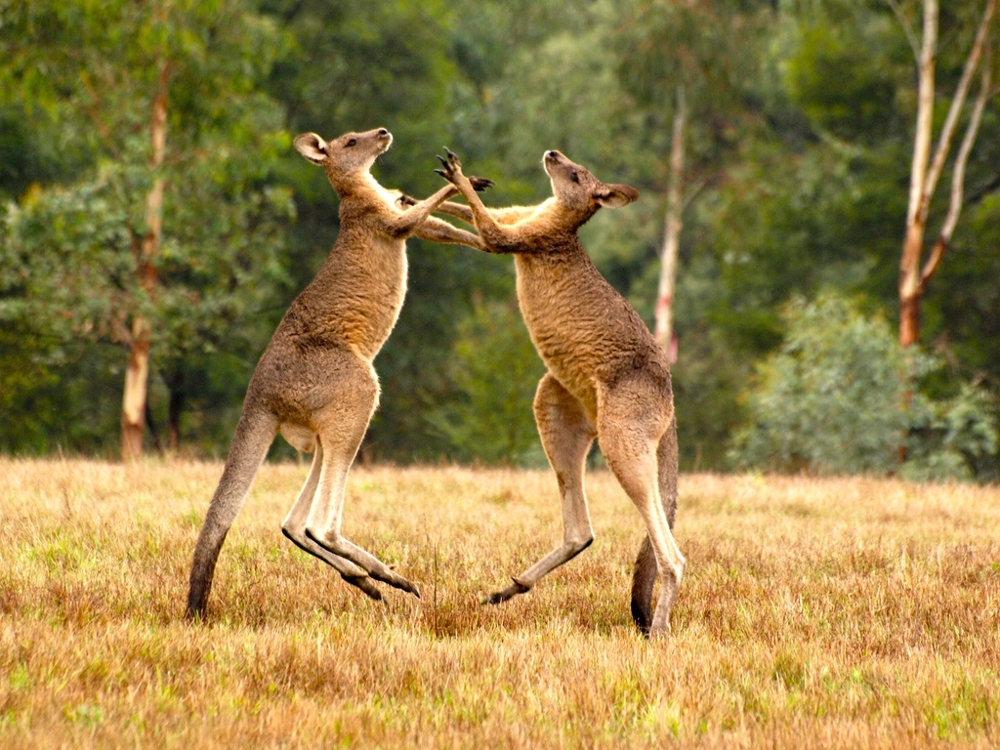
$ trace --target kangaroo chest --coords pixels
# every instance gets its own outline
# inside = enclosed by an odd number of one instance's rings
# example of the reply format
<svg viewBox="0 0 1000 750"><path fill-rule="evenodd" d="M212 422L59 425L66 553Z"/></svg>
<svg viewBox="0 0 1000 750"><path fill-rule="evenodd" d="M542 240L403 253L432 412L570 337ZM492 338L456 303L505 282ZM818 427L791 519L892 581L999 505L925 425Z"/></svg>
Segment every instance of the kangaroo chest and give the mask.
<svg viewBox="0 0 1000 750"><path fill-rule="evenodd" d="M347 346L371 362L390 334L398 318L405 296L407 280L405 241L376 235L362 238L341 236L317 276L293 304L292 333L301 343L312 346Z"/></svg>
<svg viewBox="0 0 1000 750"><path fill-rule="evenodd" d="M592 414L596 414L596 385L600 378L603 363L608 359L607 342L607 329L609 322L601 304L596 304L591 275L571 262L539 261L533 258L519 255L516 260L518 300L524 320L536 349L550 371Z"/></svg>

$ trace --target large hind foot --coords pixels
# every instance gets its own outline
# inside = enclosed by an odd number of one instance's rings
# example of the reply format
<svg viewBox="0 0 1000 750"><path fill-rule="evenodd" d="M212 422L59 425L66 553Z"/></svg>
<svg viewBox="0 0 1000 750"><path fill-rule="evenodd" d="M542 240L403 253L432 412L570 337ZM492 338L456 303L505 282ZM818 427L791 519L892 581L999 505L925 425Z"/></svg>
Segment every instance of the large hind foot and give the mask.
<svg viewBox="0 0 1000 750"><path fill-rule="evenodd" d="M366 576L362 577L353 577L341 574L342 579L349 584L358 588L366 595L373 600L378 601L383 601L383 596L370 577Z"/></svg>
<svg viewBox="0 0 1000 750"><path fill-rule="evenodd" d="M316 557L332 567L338 572L343 580L349 584L358 588L370 598L377 601L384 599L381 593L369 577L364 569L348 560L332 553L306 536L301 531L297 532L287 525L282 530L283 535L301 550Z"/></svg>
<svg viewBox="0 0 1000 750"><path fill-rule="evenodd" d="M373 555L339 535L330 538L307 527L305 532L308 538L329 552L333 554L346 559L363 569L370 577L420 598L419 590L416 585L394 571Z"/></svg>
<svg viewBox="0 0 1000 750"><path fill-rule="evenodd" d="M670 620L670 614L678 595L680 586L686 566L686 560L674 569L668 569L663 576L663 584L661 592L648 633L649 638L665 637L671 633Z"/></svg>
<svg viewBox="0 0 1000 750"><path fill-rule="evenodd" d="M526 593L532 588L514 580L511 586L498 592L493 593L481 601L482 605L494 605L502 603L512 598L517 595Z"/></svg>

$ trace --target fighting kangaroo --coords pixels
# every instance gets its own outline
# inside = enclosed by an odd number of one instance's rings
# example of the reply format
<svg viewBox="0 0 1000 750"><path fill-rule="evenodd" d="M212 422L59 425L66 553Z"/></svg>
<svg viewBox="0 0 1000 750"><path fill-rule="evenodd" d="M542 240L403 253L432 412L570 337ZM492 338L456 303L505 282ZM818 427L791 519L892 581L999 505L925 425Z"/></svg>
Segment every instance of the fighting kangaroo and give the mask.
<svg viewBox="0 0 1000 750"><path fill-rule="evenodd" d="M488 597L485 603L499 603L529 590L538 580L588 547L594 538L583 483L586 454L596 436L608 465L646 522L648 534L639 551L634 570L631 607L636 624L645 634L660 635L669 632L669 616L687 563L671 533L677 502L677 455L676 426L668 359L633 308L599 273L580 244L576 231L602 207L617 208L637 200L638 192L625 185L607 185L557 151L546 151L542 162L551 181L553 196L537 206L486 209L451 151L438 172L458 188L468 203L468 208L447 202L438 209L474 223L487 252L514 254L520 308L531 337L548 370L539 383L534 401L534 412L542 443L560 486L565 541L514 579L511 586ZM654 613L650 610L657 570L662 574L663 587Z"/></svg>
<svg viewBox="0 0 1000 750"><path fill-rule="evenodd" d="M327 143L313 132L297 136L294 147L309 161L322 167L340 199L340 229L336 242L314 280L295 299L276 330L252 376L221 480L212 498L194 553L187 607L188 616L203 616L221 546L278 431L299 451L316 451L307 480L282 525L284 535L300 548L330 565L347 581L375 600L382 597L372 578L419 596L416 586L340 534L346 477L379 399L379 385L372 362L392 330L405 298L407 270L405 239L412 234L429 240L483 247L475 235L429 215L457 190L450 185L411 207L397 203L401 193L383 188L369 172L376 158L391 146L392 135L384 128L361 133L349 133ZM481 188L490 181L476 180Z"/></svg>

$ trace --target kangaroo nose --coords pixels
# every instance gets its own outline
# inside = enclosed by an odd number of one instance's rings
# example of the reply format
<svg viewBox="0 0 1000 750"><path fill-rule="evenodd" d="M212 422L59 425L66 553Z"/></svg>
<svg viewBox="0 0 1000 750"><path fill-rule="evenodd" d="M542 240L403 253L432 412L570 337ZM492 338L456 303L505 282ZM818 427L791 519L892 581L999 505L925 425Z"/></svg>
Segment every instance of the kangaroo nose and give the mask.
<svg viewBox="0 0 1000 750"><path fill-rule="evenodd" d="M383 136L388 135L388 130L384 128L380 128L377 132L378 132L378 135Z"/></svg>
<svg viewBox="0 0 1000 750"><path fill-rule="evenodd" d="M559 153L555 150L551 150L547 152L546 156L550 158L557 158L558 154Z"/></svg>

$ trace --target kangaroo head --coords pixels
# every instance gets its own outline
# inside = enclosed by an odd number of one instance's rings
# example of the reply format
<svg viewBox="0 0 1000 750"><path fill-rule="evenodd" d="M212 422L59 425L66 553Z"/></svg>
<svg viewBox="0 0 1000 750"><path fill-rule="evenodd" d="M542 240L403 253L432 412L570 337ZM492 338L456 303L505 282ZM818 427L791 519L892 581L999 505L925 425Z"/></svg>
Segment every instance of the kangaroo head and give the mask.
<svg viewBox="0 0 1000 750"><path fill-rule="evenodd" d="M360 133L347 133L331 141L327 142L314 133L305 133L295 137L294 146L308 161L323 167L333 187L339 193L357 183L358 177L368 173L377 156L389 149L393 137L385 127Z"/></svg>
<svg viewBox="0 0 1000 750"><path fill-rule="evenodd" d="M597 179L588 169L571 161L557 150L550 150L544 153L543 162L544 168L550 179L554 195L558 203L565 209L581 224L586 221L601 207L618 208L629 204L638 199L639 193L632 187L621 184L606 184Z"/></svg>

